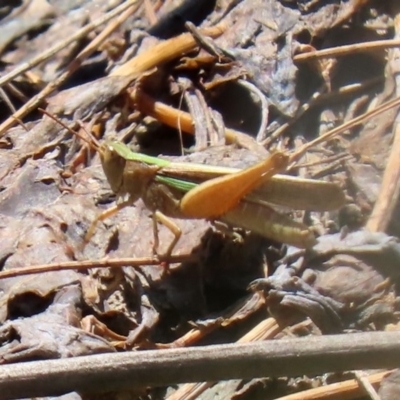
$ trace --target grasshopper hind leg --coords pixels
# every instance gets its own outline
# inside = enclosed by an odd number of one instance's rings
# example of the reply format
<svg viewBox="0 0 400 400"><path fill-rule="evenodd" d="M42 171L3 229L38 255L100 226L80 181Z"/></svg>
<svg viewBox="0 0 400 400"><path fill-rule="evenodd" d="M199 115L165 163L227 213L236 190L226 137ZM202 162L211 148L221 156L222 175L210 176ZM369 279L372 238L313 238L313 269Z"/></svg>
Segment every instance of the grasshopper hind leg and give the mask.
<svg viewBox="0 0 400 400"><path fill-rule="evenodd" d="M161 258L166 258L170 257L172 253L182 234L182 232L178 225L175 222L159 211L155 211L152 216L153 224L154 243L153 248L153 254L157 255ZM171 242L168 247L166 252L162 254L158 254L159 241L158 228L158 223L162 224L168 228L174 236L173 240Z"/></svg>
<svg viewBox="0 0 400 400"><path fill-rule="evenodd" d="M122 202L104 211L93 220L85 236L82 248L83 248L89 243L93 236L95 232L97 226L99 222L103 221L108 218L119 212L122 209L132 204L131 200L126 202Z"/></svg>

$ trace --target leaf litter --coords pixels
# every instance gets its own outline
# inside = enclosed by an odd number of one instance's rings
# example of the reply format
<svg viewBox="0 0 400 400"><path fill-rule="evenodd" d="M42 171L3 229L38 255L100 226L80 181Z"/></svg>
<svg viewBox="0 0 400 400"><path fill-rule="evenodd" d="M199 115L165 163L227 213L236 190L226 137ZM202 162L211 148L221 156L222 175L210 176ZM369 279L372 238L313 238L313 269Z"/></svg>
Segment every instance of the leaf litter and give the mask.
<svg viewBox="0 0 400 400"><path fill-rule="evenodd" d="M398 105L305 151L290 171L293 175L336 182L346 194L346 205L335 212L281 211L312 228L318 237L315 247L303 251L253 234L196 220L177 220L183 235L173 253L184 260L170 265L153 257L152 215L140 201L99 224L91 241L82 249L83 236L96 216L115 202L96 154L49 117L38 112L39 105L77 131L92 130L99 138L122 140L141 152L181 161L243 168L252 165L274 150L297 151L330 130L398 97L398 5L373 1L325 2L292 2L248 0L215 3L204 1L204 21L194 20L197 27L177 31L178 20L193 20L195 4L187 1L178 9L175 2L78 2L70 8L61 2L30 1L0 9L3 35L0 49L2 60L1 94L4 106L0 112L0 256L2 271L8 277L0 280L0 352L2 364L129 351L140 355L142 351L248 341L340 334L351 342L353 333L399 330L398 283L399 246L398 201ZM214 383L187 384L131 389L116 386L69 387L75 398L97 398L93 391L109 391L106 398L216 398L327 399L335 396L378 396L369 382L377 388L385 372L369 371L364 380L359 367L332 370L325 364L323 350L319 355L320 373L247 378ZM55 395L64 391L55 386L40 391L28 385L16 392L0 390L11 398ZM382 399L391 398L388 390L396 390L396 376L384 380L378 392ZM173 238L166 227L159 226L160 255ZM49 48L64 41L58 52L46 53ZM35 273L29 268L42 265L47 272ZM12 73L25 62L27 67L17 75ZM389 367L378 359L375 369ZM71 43L67 38L82 31ZM6 108L10 101L16 111Z"/></svg>

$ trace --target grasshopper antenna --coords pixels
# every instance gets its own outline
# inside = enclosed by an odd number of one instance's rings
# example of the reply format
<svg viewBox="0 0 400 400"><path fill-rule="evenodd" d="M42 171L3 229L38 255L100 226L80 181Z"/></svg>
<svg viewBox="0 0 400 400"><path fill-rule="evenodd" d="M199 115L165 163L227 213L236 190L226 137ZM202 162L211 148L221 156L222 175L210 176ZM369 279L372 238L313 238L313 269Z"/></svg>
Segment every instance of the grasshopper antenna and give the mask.
<svg viewBox="0 0 400 400"><path fill-rule="evenodd" d="M39 108L38 110L42 113L46 115L71 133L79 138L85 142L91 147L95 149L97 152L100 147L100 145L96 138L90 133L87 130L83 125L82 123L79 124L81 128L85 131L89 138L89 139L85 137L78 132L75 131L68 126L62 121L58 118L46 110Z"/></svg>

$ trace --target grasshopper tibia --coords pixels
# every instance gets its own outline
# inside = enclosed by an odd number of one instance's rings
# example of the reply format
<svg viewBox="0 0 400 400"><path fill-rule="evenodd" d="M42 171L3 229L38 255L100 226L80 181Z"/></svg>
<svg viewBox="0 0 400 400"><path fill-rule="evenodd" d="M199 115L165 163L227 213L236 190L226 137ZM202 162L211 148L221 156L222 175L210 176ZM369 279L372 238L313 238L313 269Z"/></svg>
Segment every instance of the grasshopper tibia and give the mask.
<svg viewBox="0 0 400 400"><path fill-rule="evenodd" d="M152 216L153 220L153 228L154 238L153 253L157 255L161 258L168 258L171 256L172 252L180 238L182 234L182 232L178 225L169 218L159 211L155 211ZM158 226L157 225L158 222L162 224L168 228L174 236L174 238L169 245L166 252L160 256L157 251L159 246Z"/></svg>
<svg viewBox="0 0 400 400"><path fill-rule="evenodd" d="M111 217L122 209L132 204L131 201L127 201L118 204L104 211L93 220L85 236L83 244L83 248L89 243L95 232L97 225L100 221L104 221L107 218Z"/></svg>

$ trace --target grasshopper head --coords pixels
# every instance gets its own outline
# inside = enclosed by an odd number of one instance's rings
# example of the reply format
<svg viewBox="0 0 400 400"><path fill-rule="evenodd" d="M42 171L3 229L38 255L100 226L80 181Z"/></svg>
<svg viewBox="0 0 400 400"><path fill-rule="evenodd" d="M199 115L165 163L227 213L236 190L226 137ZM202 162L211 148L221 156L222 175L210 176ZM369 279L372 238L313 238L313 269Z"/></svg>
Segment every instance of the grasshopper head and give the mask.
<svg viewBox="0 0 400 400"><path fill-rule="evenodd" d="M123 183L123 174L126 162L126 160L121 156L107 143L102 143L99 148L99 153L103 169L112 190L118 196Z"/></svg>

